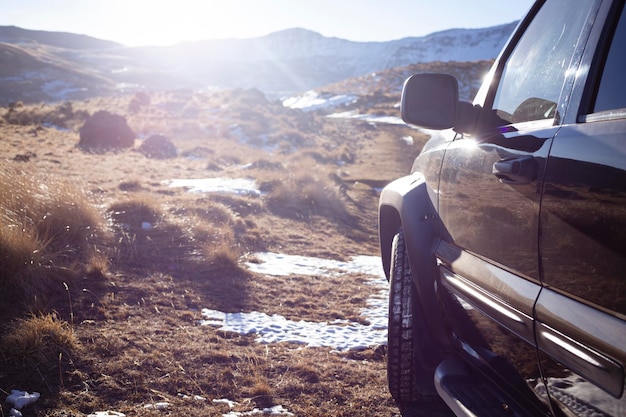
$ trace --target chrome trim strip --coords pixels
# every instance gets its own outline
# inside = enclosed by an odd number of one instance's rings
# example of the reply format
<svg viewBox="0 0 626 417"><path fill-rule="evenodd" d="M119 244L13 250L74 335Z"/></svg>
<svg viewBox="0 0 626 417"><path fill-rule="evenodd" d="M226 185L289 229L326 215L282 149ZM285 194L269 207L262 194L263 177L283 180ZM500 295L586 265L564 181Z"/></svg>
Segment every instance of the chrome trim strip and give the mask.
<svg viewBox="0 0 626 417"><path fill-rule="evenodd" d="M586 352L587 348L579 347L573 341L569 341L562 337L558 337L552 333L544 330L540 330L540 335L545 339L553 343L558 347L565 351L569 352L578 358L596 367L601 369L606 370L606 367L602 365L599 361L594 359L592 354Z"/></svg>
<svg viewBox="0 0 626 417"><path fill-rule="evenodd" d="M486 261L443 240L439 245L436 252L438 265L443 266L456 275L460 276L503 304L529 317L533 316L533 308L541 287L539 283L532 280L512 273Z"/></svg>
<svg viewBox="0 0 626 417"><path fill-rule="evenodd" d="M479 305L482 304L515 322L522 324L524 324L524 320L513 310L505 307L488 296L483 294L477 289L472 288L472 286L466 283L461 279L443 268L442 273L443 277L452 285L457 288L462 292L470 296L470 298L477 300Z"/></svg>
<svg viewBox="0 0 626 417"><path fill-rule="evenodd" d="M443 285L452 293L474 307L511 332L533 346L536 346L533 330L533 318L505 303L467 279L456 274L442 266L443 267L439 267Z"/></svg>
<svg viewBox="0 0 626 417"><path fill-rule="evenodd" d="M616 398L621 397L624 386L624 371L619 363L599 352L576 341L543 323L537 322L537 331L538 345L540 350L585 378Z"/></svg>

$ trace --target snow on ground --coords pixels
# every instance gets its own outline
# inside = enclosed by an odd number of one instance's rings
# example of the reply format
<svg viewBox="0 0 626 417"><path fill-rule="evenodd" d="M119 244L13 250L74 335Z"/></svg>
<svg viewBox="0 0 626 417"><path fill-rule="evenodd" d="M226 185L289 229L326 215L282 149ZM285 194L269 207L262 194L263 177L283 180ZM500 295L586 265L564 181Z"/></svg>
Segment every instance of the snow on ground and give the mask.
<svg viewBox="0 0 626 417"><path fill-rule="evenodd" d="M360 350L368 347L386 344L387 340L387 282L382 269L380 258L376 256L356 256L349 263L326 259L271 253L258 253L254 256L257 262L249 262L245 265L253 272L276 276L283 276L291 274L318 276L333 276L356 273L369 275L372 293L365 306L361 309L361 314L369 324L342 321L326 322L314 322L302 320L291 320L279 315L268 315L262 312L232 313L225 313L209 309L203 309L201 324L215 326L222 330L245 334L256 334L258 343L273 343L288 342L304 344L309 347L330 347L339 351Z"/></svg>
<svg viewBox="0 0 626 417"><path fill-rule="evenodd" d="M351 103L357 100L357 96L353 95L343 95L319 94L318 92L311 90L303 94L303 95L291 97L283 100L283 106L295 109L299 109L305 111L313 111L315 110L333 108L342 105Z"/></svg>
<svg viewBox="0 0 626 417"><path fill-rule="evenodd" d="M242 178L235 179L227 178L203 178L201 179L175 179L164 181L169 187L182 187L187 188L189 192L216 192L241 194L250 195L261 195L255 180Z"/></svg>
<svg viewBox="0 0 626 417"><path fill-rule="evenodd" d="M29 393L25 391L16 390L12 390L10 395L6 398L6 402L13 406L14 408L18 410L38 400L40 396L40 394L36 392L32 393Z"/></svg>
<svg viewBox="0 0 626 417"><path fill-rule="evenodd" d="M290 412L281 405L277 405L269 408L260 409L256 408L250 411L244 412L236 412L232 411L226 414L223 414L223 417L238 417L245 416L266 415L281 416L285 417L294 416L294 414Z"/></svg>
<svg viewBox="0 0 626 417"><path fill-rule="evenodd" d="M386 116L367 114L360 114L353 111L347 111L345 112L336 113L326 116L332 118L351 119L365 121L371 123L381 123L399 125L407 125L400 117L392 116Z"/></svg>

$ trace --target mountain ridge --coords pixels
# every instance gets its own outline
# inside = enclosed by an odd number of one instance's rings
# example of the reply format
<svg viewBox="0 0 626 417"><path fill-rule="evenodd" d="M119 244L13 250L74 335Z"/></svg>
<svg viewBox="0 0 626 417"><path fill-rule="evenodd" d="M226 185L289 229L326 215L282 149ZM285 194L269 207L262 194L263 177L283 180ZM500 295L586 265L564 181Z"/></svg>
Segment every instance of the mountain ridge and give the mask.
<svg viewBox="0 0 626 417"><path fill-rule="evenodd" d="M110 41L62 32L32 31L15 27L0 26L0 104L18 100L35 101L60 101L106 93L176 89L253 88L260 90L270 97L278 98L335 83L345 79L419 63L456 61L461 62L491 60L496 57L517 23L513 23L478 29L450 29L419 37L409 37L390 41L358 42L337 38L329 38L308 29L296 28L287 29L256 38L191 41L168 46L127 47ZM13 61L8 48L11 44L30 56L29 60ZM55 71L41 71L42 64L54 63ZM42 85L55 85L63 88L43 89ZM15 87L16 81L20 86L20 92ZM86 75L77 78L76 73Z"/></svg>

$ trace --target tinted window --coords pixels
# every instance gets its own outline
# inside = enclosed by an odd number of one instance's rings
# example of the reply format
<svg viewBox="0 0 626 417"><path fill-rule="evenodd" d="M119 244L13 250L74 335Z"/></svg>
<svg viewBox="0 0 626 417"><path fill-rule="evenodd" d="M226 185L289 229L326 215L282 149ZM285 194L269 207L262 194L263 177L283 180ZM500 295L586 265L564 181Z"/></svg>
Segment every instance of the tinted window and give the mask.
<svg viewBox="0 0 626 417"><path fill-rule="evenodd" d="M626 19L624 9L621 14L620 20L613 38L599 86L594 111L596 112L621 108L626 108L626 83L624 79L626 72Z"/></svg>
<svg viewBox="0 0 626 417"><path fill-rule="evenodd" d="M504 124L554 118L561 90L574 52L588 13L594 2L589 1L556 0L546 2L533 20L516 46L504 67L494 102L493 109Z"/></svg>

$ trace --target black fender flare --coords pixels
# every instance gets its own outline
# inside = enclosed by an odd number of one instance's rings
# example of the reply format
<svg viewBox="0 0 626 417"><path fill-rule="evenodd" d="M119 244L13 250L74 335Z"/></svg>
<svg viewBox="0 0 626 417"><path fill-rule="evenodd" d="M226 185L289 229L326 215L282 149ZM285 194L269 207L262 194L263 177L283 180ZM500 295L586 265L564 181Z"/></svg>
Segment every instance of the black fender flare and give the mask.
<svg viewBox="0 0 626 417"><path fill-rule="evenodd" d="M435 190L429 189L424 176L416 172L391 182L382 190L379 200L379 239L381 258L387 279L389 278L393 237L402 226L414 283L423 308L424 317L427 317L427 327L430 333L440 346L450 346L436 293L436 276L437 272L435 250L439 241L438 232L438 218L435 207L436 197Z"/></svg>

